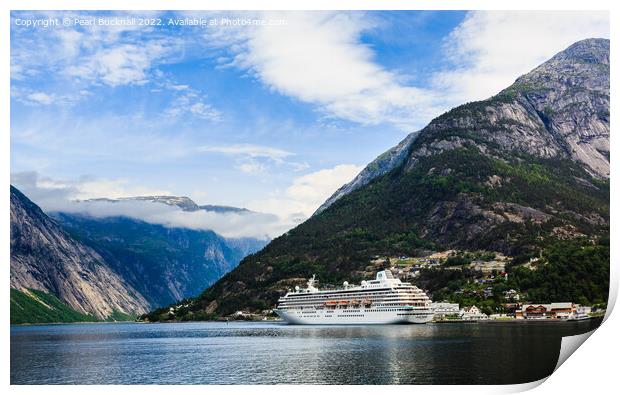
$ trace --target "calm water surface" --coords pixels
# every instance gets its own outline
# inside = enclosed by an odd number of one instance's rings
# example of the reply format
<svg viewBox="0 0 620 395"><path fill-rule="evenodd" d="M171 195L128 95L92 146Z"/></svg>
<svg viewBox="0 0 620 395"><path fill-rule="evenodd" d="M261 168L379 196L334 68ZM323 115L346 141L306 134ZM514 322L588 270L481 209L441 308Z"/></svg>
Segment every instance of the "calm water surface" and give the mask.
<svg viewBox="0 0 620 395"><path fill-rule="evenodd" d="M553 323L549 322L449 324L357 326L291 326L279 323L219 323L139 324L135 323L11 326L11 384L276 384L281 383L358 384L499 384L527 382L543 378L552 372L558 359L561 337L589 332L600 324L600 319L576 323Z"/></svg>

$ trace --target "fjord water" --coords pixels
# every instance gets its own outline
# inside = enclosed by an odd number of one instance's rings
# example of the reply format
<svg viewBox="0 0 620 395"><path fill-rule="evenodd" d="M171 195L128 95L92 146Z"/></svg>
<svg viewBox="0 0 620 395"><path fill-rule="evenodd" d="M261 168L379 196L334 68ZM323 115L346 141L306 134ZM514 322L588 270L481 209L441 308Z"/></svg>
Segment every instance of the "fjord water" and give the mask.
<svg viewBox="0 0 620 395"><path fill-rule="evenodd" d="M11 384L278 384L282 383L329 384L503 384L529 382L543 378L553 371L558 358L562 336L580 334L595 329L600 323L600 319L578 322L501 322L452 324L352 326L292 326L271 322L148 324L129 323L11 326Z"/></svg>

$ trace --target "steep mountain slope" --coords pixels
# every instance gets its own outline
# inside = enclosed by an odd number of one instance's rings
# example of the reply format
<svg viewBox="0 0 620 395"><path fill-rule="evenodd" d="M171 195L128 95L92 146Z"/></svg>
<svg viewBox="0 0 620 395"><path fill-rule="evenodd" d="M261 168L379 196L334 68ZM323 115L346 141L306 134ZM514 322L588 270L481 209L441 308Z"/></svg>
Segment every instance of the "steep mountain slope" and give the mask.
<svg viewBox="0 0 620 395"><path fill-rule="evenodd" d="M98 251L123 278L135 288L154 306L163 306L198 294L231 270L248 254L257 251L266 244L266 240L250 239L226 239L211 231L194 230L183 228L171 228L124 217L97 218L84 215L61 213L50 214L69 232L76 238ZM194 202L188 199L183 201L184 207L191 207Z"/></svg>
<svg viewBox="0 0 620 395"><path fill-rule="evenodd" d="M491 124L504 121L516 121L515 126L519 124L527 128L509 128L503 133L487 137L509 149L516 148L542 157L568 156L585 164L588 171L600 178L609 178L609 40L589 39L576 43L529 73L517 79L514 84L489 101L478 102L483 105L488 105L489 114L472 112L469 117L454 117L454 113L446 118L458 121L452 125L435 120L423 130L430 134L432 130L455 128L464 129L481 126L472 117L479 116ZM413 132L397 145L380 156L363 169L357 177L337 190L315 213L320 213L341 197L367 184L374 179L389 172L402 164L420 132ZM528 130L536 130L542 127L552 134L543 137L529 134ZM461 106L460 110L470 110L469 106ZM486 132L481 128L480 133Z"/></svg>
<svg viewBox="0 0 620 395"><path fill-rule="evenodd" d="M434 119L429 125L374 161L350 184L342 188L310 219L272 242L259 253L249 256L237 267L177 314L175 318L192 319L229 314L240 309L258 310L273 307L279 295L315 272L323 282L335 283L344 279L358 280L374 255L416 255L426 250L452 247L496 251L526 259L564 240L579 240L578 244L560 250L575 257L556 254L558 260L549 264L554 278L570 272L591 239L603 239L609 227L609 40L591 39L578 42L529 73L521 77L511 86L490 99L460 106ZM589 270L579 270L586 275L594 271L586 283L604 278L608 266L604 254L597 251ZM604 285L599 283L596 298L606 292ZM148 319L162 319L156 311Z"/></svg>
<svg viewBox="0 0 620 395"><path fill-rule="evenodd" d="M10 280L11 288L22 291L37 290L52 294L76 311L84 315L88 314L104 319L118 313L133 315L144 313L150 306L140 293L109 267L104 258L94 250L71 237L53 220L43 213L41 209L11 185L10 192L11 222L11 243Z"/></svg>
<svg viewBox="0 0 620 395"><path fill-rule="evenodd" d="M366 185L374 179L383 175L400 165L406 158L409 152L409 148L419 133L415 132L410 134L396 146L390 149L375 159L368 165L349 183L342 186L316 210L315 215L323 211L337 200L345 195Z"/></svg>

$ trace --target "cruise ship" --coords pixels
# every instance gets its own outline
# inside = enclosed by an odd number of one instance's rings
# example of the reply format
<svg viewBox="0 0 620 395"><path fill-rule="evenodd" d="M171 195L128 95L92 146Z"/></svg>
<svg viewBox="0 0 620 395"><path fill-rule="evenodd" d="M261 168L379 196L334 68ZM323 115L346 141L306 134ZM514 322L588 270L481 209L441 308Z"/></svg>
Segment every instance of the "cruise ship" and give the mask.
<svg viewBox="0 0 620 395"><path fill-rule="evenodd" d="M306 288L297 288L279 299L277 307L274 311L289 324L392 324L427 323L433 319L433 312L430 299L423 291L411 284L394 277L390 270L383 270L376 273L376 279L368 281L362 281L359 286L349 285L346 281L341 289L335 290L320 290L316 287L317 283L314 275L308 282Z"/></svg>

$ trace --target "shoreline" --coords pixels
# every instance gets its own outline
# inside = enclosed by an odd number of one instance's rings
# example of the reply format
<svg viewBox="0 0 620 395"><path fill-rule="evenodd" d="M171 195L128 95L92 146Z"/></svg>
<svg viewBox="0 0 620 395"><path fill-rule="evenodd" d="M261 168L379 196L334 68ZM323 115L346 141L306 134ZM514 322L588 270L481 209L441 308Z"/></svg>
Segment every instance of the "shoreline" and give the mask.
<svg viewBox="0 0 620 395"><path fill-rule="evenodd" d="M285 320L231 320L227 321L219 320L208 320L206 321L177 321L155 322L133 321L99 322L66 322L10 324L11 327L27 327L52 325L56 326L65 325L87 325L110 324L169 324L202 323L285 323ZM492 324L509 323L521 324L542 323L554 324L567 323L572 323L589 322L593 320L601 319L605 316L596 316L584 319L576 320L546 319L504 319L496 320L492 319L484 320L452 320L432 321L427 324ZM321 325L290 325L293 326L323 326ZM385 325L383 324L371 324L375 326ZM348 324L332 324L335 326ZM352 324L355 325L365 325L363 324ZM413 325L420 325L418 324L410 324Z"/></svg>

